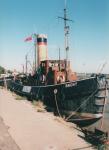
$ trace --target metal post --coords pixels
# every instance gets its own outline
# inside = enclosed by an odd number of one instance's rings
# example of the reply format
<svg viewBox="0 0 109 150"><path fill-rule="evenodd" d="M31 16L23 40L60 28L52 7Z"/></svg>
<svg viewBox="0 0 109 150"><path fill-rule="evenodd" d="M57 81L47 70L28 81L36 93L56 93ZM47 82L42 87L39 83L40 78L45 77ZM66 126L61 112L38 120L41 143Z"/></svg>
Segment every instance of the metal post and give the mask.
<svg viewBox="0 0 109 150"><path fill-rule="evenodd" d="M36 42L37 38L37 36L38 35L34 34L34 71L36 74L36 44L37 40Z"/></svg>
<svg viewBox="0 0 109 150"><path fill-rule="evenodd" d="M28 61L27 57L28 55L25 56L26 64L25 68L26 70L26 75L28 71L28 69L27 65Z"/></svg>
<svg viewBox="0 0 109 150"><path fill-rule="evenodd" d="M22 71L24 75L24 64L22 64Z"/></svg>

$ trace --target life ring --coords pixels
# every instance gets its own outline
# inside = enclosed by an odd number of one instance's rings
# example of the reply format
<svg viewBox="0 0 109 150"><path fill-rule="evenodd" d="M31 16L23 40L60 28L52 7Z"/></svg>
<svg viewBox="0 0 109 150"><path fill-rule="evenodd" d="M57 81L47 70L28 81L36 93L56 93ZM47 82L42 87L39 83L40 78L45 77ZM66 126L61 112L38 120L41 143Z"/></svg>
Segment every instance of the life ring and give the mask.
<svg viewBox="0 0 109 150"><path fill-rule="evenodd" d="M65 82L65 76L62 74L61 74L57 76L57 82L60 83Z"/></svg>

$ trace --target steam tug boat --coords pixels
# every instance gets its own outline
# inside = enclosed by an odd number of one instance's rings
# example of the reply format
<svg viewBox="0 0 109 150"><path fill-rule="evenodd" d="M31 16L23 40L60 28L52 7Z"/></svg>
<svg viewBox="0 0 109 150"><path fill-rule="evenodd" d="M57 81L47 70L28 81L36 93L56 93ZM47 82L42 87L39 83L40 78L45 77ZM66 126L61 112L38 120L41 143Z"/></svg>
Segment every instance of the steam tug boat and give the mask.
<svg viewBox="0 0 109 150"><path fill-rule="evenodd" d="M47 56L47 36L40 34L42 35L37 35L37 62L38 66L35 74L33 75L29 75L28 77L22 78L21 82L18 82L18 80L11 80L11 81L8 86L10 89L21 95L27 96L29 98L38 100L42 100L49 110L56 112L54 113L66 117L66 121L69 121L74 123L78 125L79 126L87 126L92 124L98 120L102 118L106 97L106 81L105 76L101 75L98 75L84 79L79 80L76 75L70 68L70 61L66 62L66 60L46 60ZM68 65L66 71L66 63Z"/></svg>
<svg viewBox="0 0 109 150"><path fill-rule="evenodd" d="M56 112L54 113L63 116L65 116L66 120L74 123L80 126L85 126L93 124L93 123L102 118L105 104L106 96L106 81L105 76L101 75L90 76L90 77L83 79L78 79L75 72L72 71L70 67L70 62L68 59L68 54L69 48L68 44L69 26L67 26L67 21L72 21L67 18L66 12L66 8L65 6L64 13L64 17L59 17L64 20L64 25L65 25L64 29L65 33L65 44L66 58L67 59L61 60L59 56L59 60L50 60L48 59L47 48L47 36L43 34L37 34L39 35L34 34L35 55L35 61L34 75L31 75L21 78L20 82L16 79L10 81L8 85L8 89L9 88L17 93L21 95L24 95L32 99L34 99L38 100L38 99L42 100L49 110Z"/></svg>

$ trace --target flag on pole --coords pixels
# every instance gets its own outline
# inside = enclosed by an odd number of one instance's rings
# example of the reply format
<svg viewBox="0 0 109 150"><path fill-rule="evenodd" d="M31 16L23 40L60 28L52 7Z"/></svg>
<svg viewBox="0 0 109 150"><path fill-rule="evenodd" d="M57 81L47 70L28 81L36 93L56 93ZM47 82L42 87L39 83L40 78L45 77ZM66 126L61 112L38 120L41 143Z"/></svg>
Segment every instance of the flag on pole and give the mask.
<svg viewBox="0 0 109 150"><path fill-rule="evenodd" d="M25 40L25 42L33 40L32 39L31 35L29 38L28 36Z"/></svg>

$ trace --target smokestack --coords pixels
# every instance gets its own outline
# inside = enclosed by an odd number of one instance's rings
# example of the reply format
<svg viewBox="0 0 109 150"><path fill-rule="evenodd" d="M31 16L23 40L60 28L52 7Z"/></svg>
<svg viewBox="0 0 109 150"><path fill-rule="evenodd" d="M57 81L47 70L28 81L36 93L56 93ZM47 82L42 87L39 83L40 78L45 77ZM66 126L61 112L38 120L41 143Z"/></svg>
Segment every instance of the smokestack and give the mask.
<svg viewBox="0 0 109 150"><path fill-rule="evenodd" d="M47 35L43 34L38 34L37 37L37 64L39 68L39 66L41 61L47 60Z"/></svg>

